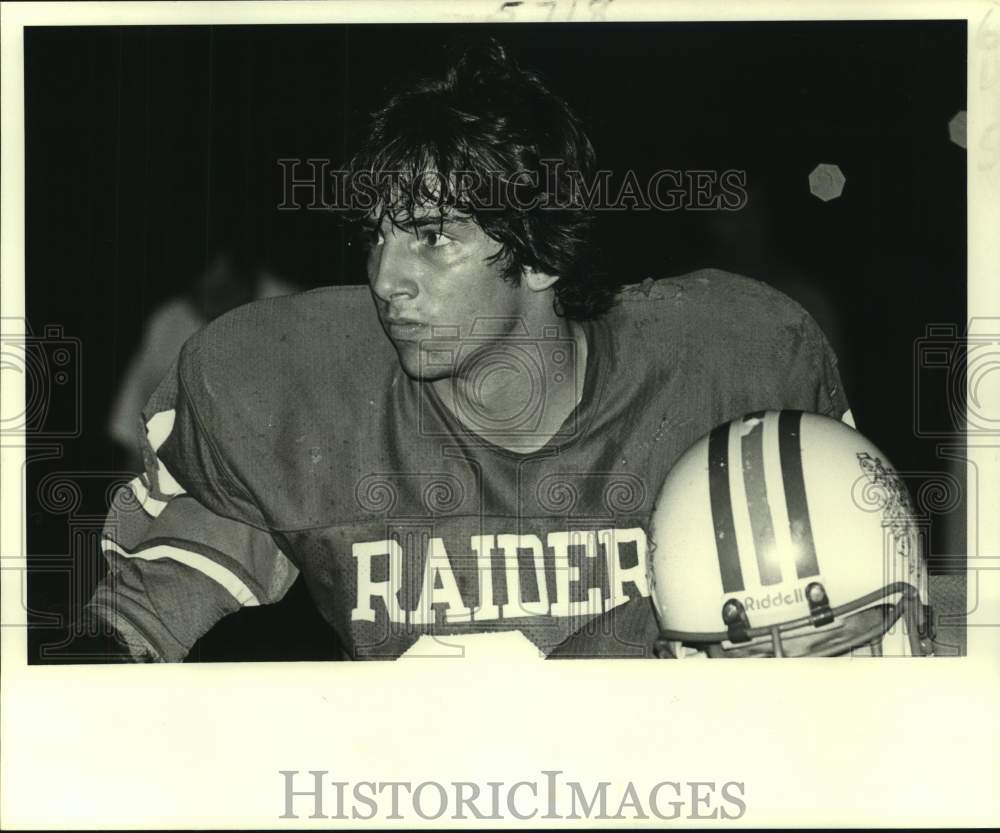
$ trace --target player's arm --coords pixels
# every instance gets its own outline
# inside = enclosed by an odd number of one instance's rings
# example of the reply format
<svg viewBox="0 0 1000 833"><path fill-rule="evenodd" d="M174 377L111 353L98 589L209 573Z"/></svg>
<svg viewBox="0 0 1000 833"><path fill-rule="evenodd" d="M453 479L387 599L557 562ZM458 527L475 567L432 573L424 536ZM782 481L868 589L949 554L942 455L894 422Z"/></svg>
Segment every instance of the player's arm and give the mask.
<svg viewBox="0 0 1000 833"><path fill-rule="evenodd" d="M208 437L204 435L193 403L186 397L175 366L154 394L145 410L142 446L145 471L115 493L102 535L102 549L110 569L85 608L84 617L101 622L102 630L115 635L96 650L111 659L127 657L137 661L179 661L185 657L193 644L223 617L243 607L279 601L296 578L297 570L280 551L267 531L239 516L239 504L232 498L233 482Z"/></svg>

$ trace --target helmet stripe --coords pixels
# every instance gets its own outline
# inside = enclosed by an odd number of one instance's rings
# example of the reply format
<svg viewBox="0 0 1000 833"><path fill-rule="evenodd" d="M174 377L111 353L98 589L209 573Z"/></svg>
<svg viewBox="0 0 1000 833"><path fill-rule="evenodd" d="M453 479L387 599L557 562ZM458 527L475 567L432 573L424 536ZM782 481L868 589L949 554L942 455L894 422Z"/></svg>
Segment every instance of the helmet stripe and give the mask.
<svg viewBox="0 0 1000 833"><path fill-rule="evenodd" d="M766 586L781 583L782 577L765 480L763 446L764 426L764 412L747 415L741 424L742 439L741 444L742 470L748 511L761 583Z"/></svg>
<svg viewBox="0 0 1000 833"><path fill-rule="evenodd" d="M729 424L717 427L710 433L708 454L709 458L709 479L710 499L718 559L724 592L729 593L745 590L740 563L730 495L728 442Z"/></svg>
<svg viewBox="0 0 1000 833"><path fill-rule="evenodd" d="M784 410L779 415L779 451L787 509L798 578L820 575L806 496L802 464L800 439L801 411Z"/></svg>

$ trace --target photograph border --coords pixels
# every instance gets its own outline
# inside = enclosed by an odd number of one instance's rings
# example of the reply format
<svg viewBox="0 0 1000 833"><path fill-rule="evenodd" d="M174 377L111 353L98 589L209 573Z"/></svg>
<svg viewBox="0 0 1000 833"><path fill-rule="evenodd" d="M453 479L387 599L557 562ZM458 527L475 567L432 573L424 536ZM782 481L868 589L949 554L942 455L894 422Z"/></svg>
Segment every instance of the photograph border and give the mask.
<svg viewBox="0 0 1000 833"><path fill-rule="evenodd" d="M332 782L542 782L549 770L586 784L635 785L640 794L660 782L741 783L747 811L736 819L694 817L700 826L975 826L1000 822L998 779L1000 651L1000 520L987 508L999 504L1000 432L969 436L968 563L969 589L968 656L922 663L893 660L877 663L812 659L791 663L686 663L670 666L609 660L568 663L523 662L515 655L498 666L476 661L461 663L272 663L121 666L28 666L26 653L24 484L25 448L4 437L0 448L2 607L0 820L4 829L255 828L358 827L359 818L283 819L283 771L325 771ZM266 3L6 4L2 6L2 247L0 299L4 321L24 321L23 27L27 25L114 25L162 24L547 21L700 20L968 19L968 318L973 327L1000 325L1000 75L1000 2L788 3L654 2L616 0L368 3ZM371 821L379 827L514 826L517 819L454 821L409 816ZM1000 415L1000 374L981 387L983 414ZM23 407L25 390L4 377L4 413ZM521 822L537 826L593 825L593 819L537 818ZM620 826L662 826L663 820L627 817Z"/></svg>

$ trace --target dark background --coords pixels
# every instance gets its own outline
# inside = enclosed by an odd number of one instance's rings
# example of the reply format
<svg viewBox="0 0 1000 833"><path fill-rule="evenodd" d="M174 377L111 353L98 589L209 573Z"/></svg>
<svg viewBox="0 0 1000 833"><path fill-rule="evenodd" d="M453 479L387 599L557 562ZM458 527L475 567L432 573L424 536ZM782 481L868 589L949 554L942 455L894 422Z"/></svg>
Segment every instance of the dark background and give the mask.
<svg viewBox="0 0 1000 833"><path fill-rule="evenodd" d="M74 650L61 642L68 614L88 596L104 567L96 543L111 487L132 477L106 431L109 406L149 314L192 281L219 242L235 240L300 287L362 282L337 224L322 211L277 211L282 195L281 157L344 160L392 79L415 69L432 68L456 34L495 35L575 107L587 124L602 167L621 173L631 167L643 182L657 169L747 170L750 202L738 213L678 211L603 215L599 234L623 283L714 266L761 278L793 296L814 314L834 345L858 427L886 452L920 499L924 486L949 469L926 426L948 429L947 368L920 369L915 359L928 325L951 324L961 333L966 321L966 155L949 137L948 121L966 106L966 23L916 22L446 26L442 25L138 27L34 27L25 32L27 314L31 332L70 346L72 378L63 386L43 377L28 397L44 400L44 417L30 434L27 485L30 661L68 661ZM194 648L191 660L331 657L336 646L298 585L282 603L229 616ZM946 501L929 514L932 569L948 570L943 556L964 552L964 502ZM824 203L809 193L808 174L820 162L838 164L848 178L841 198Z"/></svg>

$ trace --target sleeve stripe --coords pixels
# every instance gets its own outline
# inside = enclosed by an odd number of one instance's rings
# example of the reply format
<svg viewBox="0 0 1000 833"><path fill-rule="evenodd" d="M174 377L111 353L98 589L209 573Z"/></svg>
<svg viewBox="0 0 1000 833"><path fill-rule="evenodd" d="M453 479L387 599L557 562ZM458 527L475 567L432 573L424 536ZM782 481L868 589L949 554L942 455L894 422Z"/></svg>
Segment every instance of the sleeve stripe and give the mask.
<svg viewBox="0 0 1000 833"><path fill-rule="evenodd" d="M232 572L203 555L185 550L174 546L163 544L150 547L134 552L129 551L119 545L111 538L106 536L103 542L104 550L126 558L136 558L146 560L171 559L200 572L218 583L232 595L241 606L258 606L259 602L254 593Z"/></svg>
<svg viewBox="0 0 1000 833"><path fill-rule="evenodd" d="M146 430L148 439L151 447L154 451L158 451L160 447L170 435L175 421L176 415L175 409L168 409L170 410L161 411L150 417L146 424Z"/></svg>
<svg viewBox="0 0 1000 833"><path fill-rule="evenodd" d="M135 497L147 515L154 518L159 516L169 502L157 499L151 496L147 488L140 477L136 477L128 484Z"/></svg>
<svg viewBox="0 0 1000 833"><path fill-rule="evenodd" d="M177 482L171 474L162 460L157 455L157 486L160 493L168 497L186 494L186 490Z"/></svg>
<svg viewBox="0 0 1000 833"><path fill-rule="evenodd" d="M176 417L176 409L170 409L154 414L146 423L147 442L156 453L172 432ZM160 457L157 454L157 480L156 485L159 492L168 497L186 493L184 489L173 477Z"/></svg>

